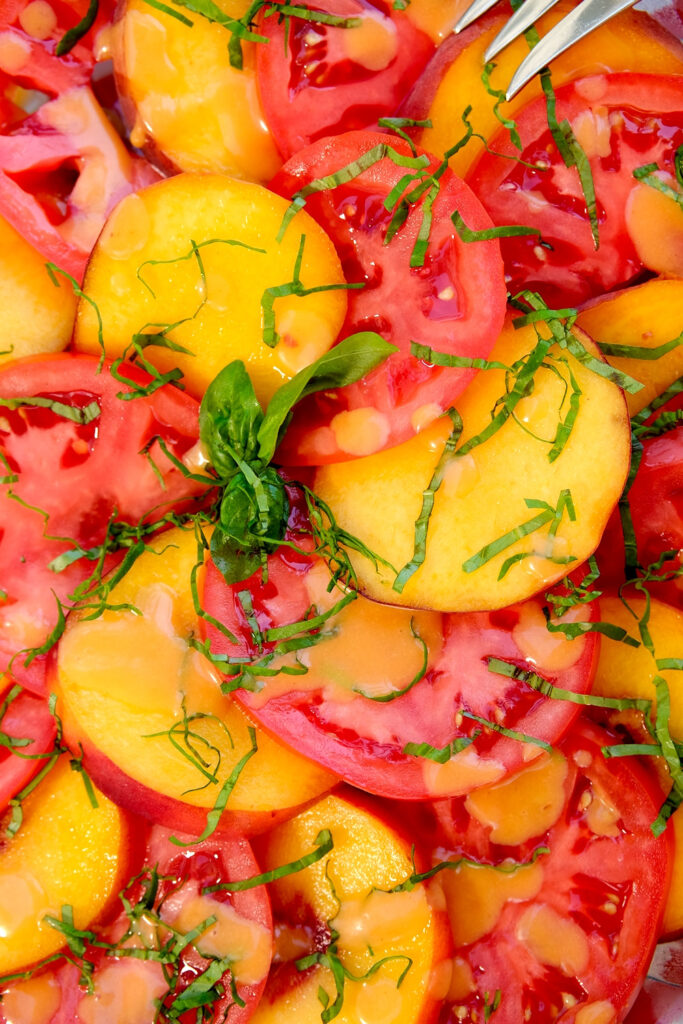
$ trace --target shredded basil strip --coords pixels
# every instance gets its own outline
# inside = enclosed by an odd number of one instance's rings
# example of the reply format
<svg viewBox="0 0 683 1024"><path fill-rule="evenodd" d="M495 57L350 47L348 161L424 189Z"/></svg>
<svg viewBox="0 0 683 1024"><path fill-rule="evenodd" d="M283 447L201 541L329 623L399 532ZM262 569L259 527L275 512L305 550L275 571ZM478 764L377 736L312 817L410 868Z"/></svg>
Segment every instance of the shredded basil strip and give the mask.
<svg viewBox="0 0 683 1024"><path fill-rule="evenodd" d="M100 357L97 369L97 373L101 372L105 359L105 349L103 335L103 322L100 310L96 302L88 295L84 292L78 282L73 276L53 262L48 262L44 265L52 283L56 287L61 287L56 275L58 274L67 279L71 286L75 296L87 302L93 310L95 314L97 322L97 339L100 350Z"/></svg>
<svg viewBox="0 0 683 1024"><path fill-rule="evenodd" d="M386 157L398 166L419 169L428 165L430 159L425 155L414 157L408 157L401 154L386 143L379 143L358 158L331 174L313 180L293 195L290 205L285 213L277 235L277 241L281 242L289 224L298 211L304 207L308 196L323 191L331 190L349 182Z"/></svg>
<svg viewBox="0 0 683 1024"><path fill-rule="evenodd" d="M329 829L322 829L312 842L316 849L296 860L247 879L222 883L202 888L202 894L208 894L218 891L239 892L265 885L282 878L299 872L317 862L330 853L334 846L332 835Z"/></svg>
<svg viewBox="0 0 683 1024"><path fill-rule="evenodd" d="M672 187L665 181L657 176L657 172L662 170L656 163L651 163L634 169L632 173L634 178L638 181L658 191L662 194L676 202L681 209L683 209L683 192L678 191ZM676 176L678 181L678 164Z"/></svg>
<svg viewBox="0 0 683 1024"><path fill-rule="evenodd" d="M38 396L27 396L23 397L9 398L0 397L0 405L13 410L23 407L48 408L58 416L80 425L87 425L101 415L101 408L95 400L82 407L72 406L59 401Z"/></svg>
<svg viewBox="0 0 683 1024"><path fill-rule="evenodd" d="M491 361L476 357L466 357L434 350L429 346L418 342L410 341L410 352L414 357L434 366L481 369L481 370L501 370L512 373L511 367L504 363L497 361Z"/></svg>
<svg viewBox="0 0 683 1024"><path fill-rule="evenodd" d="M495 62L488 62L484 66L481 76L482 82L488 94L497 100L493 108L494 115L498 120L508 131L512 142L516 149L522 151L522 145L517 126L514 120L506 117L501 113L500 108L503 103L507 102L505 90L496 90L491 84L490 77L492 73L497 66Z"/></svg>
<svg viewBox="0 0 683 1024"><path fill-rule="evenodd" d="M427 488L423 491L421 511L415 523L414 550L411 560L403 566L393 582L393 589L400 594L410 578L424 562L426 555L426 544L429 524L434 504L435 496L441 485L446 471L462 433L463 425L462 420L456 409L452 408L445 413L450 417L452 429L446 441Z"/></svg>
<svg viewBox="0 0 683 1024"><path fill-rule="evenodd" d="M569 623L559 621L554 623L548 618L546 627L550 633L561 633L571 640L592 632L599 633L615 641L620 642L632 647L637 647L641 646L640 642L630 635L625 629L609 622L598 621L586 622L582 621Z"/></svg>
<svg viewBox="0 0 683 1024"><path fill-rule="evenodd" d="M55 49L56 56L61 57L69 53L74 47L87 33L93 25L97 17L99 6L99 0L90 0L89 6L85 15L77 25L65 33L58 43Z"/></svg>
<svg viewBox="0 0 683 1024"><path fill-rule="evenodd" d="M477 729L471 736L459 737L439 749L426 742L417 743L413 742L406 743L402 750L402 753L412 756L430 760L439 764L444 764L457 754L471 745L482 732Z"/></svg>
<svg viewBox="0 0 683 1024"><path fill-rule="evenodd" d="M484 864L467 857L460 857L455 860L441 861L428 870L420 873L414 871L409 878L388 890L392 893L403 892L410 892L419 884L430 879L442 871L447 870L458 870L464 866L488 869L504 874L511 874L523 868L531 866L542 856L548 855L550 851L548 847L538 847L527 861L510 862L494 865Z"/></svg>
<svg viewBox="0 0 683 1024"><path fill-rule="evenodd" d="M187 27L192 28L194 24L191 19L180 13L159 0L142 0L143 3L172 17Z"/></svg>
<svg viewBox="0 0 683 1024"><path fill-rule="evenodd" d="M196 839L185 842L174 836L169 836L169 841L180 847L194 846L202 842L213 834L217 828L224 810L244 768L249 760L256 754L258 749L255 730L250 726L248 730L251 743L251 747L236 764L222 788L212 809L208 812L206 826L200 836Z"/></svg>
<svg viewBox="0 0 683 1024"><path fill-rule="evenodd" d="M677 337L658 346L651 348L641 346L603 342L598 342L598 346L604 355L619 358L627 358L648 361L658 360L673 350L683 345L683 331Z"/></svg>
<svg viewBox="0 0 683 1024"><path fill-rule="evenodd" d="M513 664L494 657L488 657L487 662L488 671L505 676L516 681L522 681L544 696L590 707L598 707L619 710L633 709L641 711L646 717L650 714L652 706L652 700L629 698L612 698L589 694L583 694L557 687L541 676Z"/></svg>
<svg viewBox="0 0 683 1024"><path fill-rule="evenodd" d="M530 227L519 225L505 225L479 230L472 230L466 224L460 213L456 210L450 217L461 240L468 243L519 236L538 235L540 244L545 248L552 248L549 243L544 242L540 230Z"/></svg>
<svg viewBox="0 0 683 1024"><path fill-rule="evenodd" d="M536 745L549 752L552 752L553 748L551 744L541 739L503 726L497 723L468 711L462 711L461 714L465 717L474 721L488 729L518 742Z"/></svg>
<svg viewBox="0 0 683 1024"><path fill-rule="evenodd" d="M550 521L551 525L550 536L554 536L566 509L570 521L575 521L576 514L569 489L564 489L560 493L556 507L552 507L549 503L536 499L524 499L528 508L541 508L542 512L516 527L504 535L486 545L462 564L463 572L470 573L476 571L493 558L524 537L536 531Z"/></svg>
<svg viewBox="0 0 683 1024"><path fill-rule="evenodd" d="M388 703L405 695L424 678L427 672L429 661L429 651L428 646L415 627L414 620L411 616L410 627L411 633L413 637L421 647L422 655L422 664L413 678L405 687L385 694L375 696L358 687L354 687L352 691L366 698L379 703Z"/></svg>
<svg viewBox="0 0 683 1024"><path fill-rule="evenodd" d="M541 71L540 78L542 87L546 100L547 121L551 134L564 163L568 168L575 167L578 174L586 205L595 250L599 248L599 230L596 193L591 166L588 157L576 138L568 120L558 122L556 111L556 98L552 84L550 70L546 68Z"/></svg>

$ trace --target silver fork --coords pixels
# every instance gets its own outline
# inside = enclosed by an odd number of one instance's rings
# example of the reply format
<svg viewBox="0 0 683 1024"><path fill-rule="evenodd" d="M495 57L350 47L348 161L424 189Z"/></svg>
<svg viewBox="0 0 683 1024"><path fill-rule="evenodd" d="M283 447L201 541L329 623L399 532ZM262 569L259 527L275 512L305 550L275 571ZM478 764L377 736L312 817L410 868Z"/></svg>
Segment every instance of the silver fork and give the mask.
<svg viewBox="0 0 683 1024"><path fill-rule="evenodd" d="M506 95L508 101L534 76L571 45L620 12L634 5L637 0L584 0L546 34L530 52L518 67L509 84ZM534 21L554 6L557 0L526 0L512 16L491 43L485 53L485 60L490 61L508 44L532 25ZM458 33L495 5L496 0L474 0L455 24L454 31Z"/></svg>

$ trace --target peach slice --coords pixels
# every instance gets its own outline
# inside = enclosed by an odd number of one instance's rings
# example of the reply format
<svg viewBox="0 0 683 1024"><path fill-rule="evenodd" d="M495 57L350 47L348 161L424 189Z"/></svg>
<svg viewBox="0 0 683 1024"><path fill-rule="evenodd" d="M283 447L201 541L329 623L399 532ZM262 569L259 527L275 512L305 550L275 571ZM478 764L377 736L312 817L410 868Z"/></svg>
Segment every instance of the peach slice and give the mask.
<svg viewBox="0 0 683 1024"><path fill-rule="evenodd" d="M44 920L46 915L61 919L63 906L72 906L75 927L85 929L99 916L123 880L126 867L125 849L128 837L125 820L119 808L100 793L96 793L98 807L92 806L80 775L70 769L68 758L64 756L23 803L24 818L20 829L12 838L5 840L0 852L0 975L14 972L56 952L65 945L64 934Z"/></svg>
<svg viewBox="0 0 683 1024"><path fill-rule="evenodd" d="M177 529L160 536L151 549L142 555L109 596L112 604L132 607L104 613L98 620L71 620L59 647L56 682L60 709L71 744L82 744L88 771L114 800L151 819L196 834L204 829L207 814L232 771L251 749L250 722L230 698L220 694L221 677L202 654L187 644L198 628L189 582L198 555L194 533ZM256 730L257 753L244 765L219 827L253 832L261 830L332 787L335 777Z"/></svg>
<svg viewBox="0 0 683 1024"><path fill-rule="evenodd" d="M257 90L254 42L242 43L244 69L231 67L227 44L230 37L225 29L184 7L182 14L191 25L154 8L141 0L127 0L120 7L112 44L116 82L132 143L143 149L150 160L169 172L184 171L219 172L254 181L267 182L280 167L281 161L264 119ZM247 0L223 0L217 5L230 17L240 18L249 8Z"/></svg>
<svg viewBox="0 0 683 1024"><path fill-rule="evenodd" d="M84 289L91 301L80 302L74 341L77 350L100 353L96 303L103 321L102 341L108 356L119 356L137 332L154 332L174 324L168 338L190 351L185 353L157 346L146 349L147 358L163 371L179 366L185 375L187 388L199 397L224 365L237 358L244 360L261 401L267 402L277 387L332 346L343 323L347 303L341 266L333 245L326 234L304 210L296 216L280 244L276 239L288 202L259 185L219 175L180 174L130 196L114 210L96 244L86 274ZM293 281L301 245L303 249L299 278L304 289L330 285L336 289L303 296L287 295L273 300L275 338L265 340L262 301L266 290Z"/></svg>
<svg viewBox="0 0 683 1024"><path fill-rule="evenodd" d="M648 179L635 185L628 196L625 209L627 230L635 246L639 258L645 267L658 273L675 277L683 277L683 208L681 204L681 190L674 176L664 171L653 175L650 180L660 182L669 192L664 195L658 188L647 183Z"/></svg>
<svg viewBox="0 0 683 1024"><path fill-rule="evenodd" d="M4 218L0 217L0 308L4 309L0 330L0 361L59 351L66 347L71 337L76 308L76 300L70 287L55 287L48 277L43 256L12 227Z"/></svg>
<svg viewBox="0 0 683 1024"><path fill-rule="evenodd" d="M501 125L494 110L496 96L488 92L482 80L485 50L505 22L503 18L491 18L488 24L476 24L464 35L449 42L453 58L443 71L426 72L421 89L431 86L432 98L426 109L412 111L410 101L407 106L409 116L429 118L433 125L422 132L419 142L423 148L438 155L450 148L466 131L461 116L468 106L473 108L469 117L475 131L488 139ZM626 70L643 72L679 74L683 72L683 48L676 38L659 27L644 12L628 11L609 21L553 61L552 78L554 87L581 76L597 72ZM496 56L490 78L491 89L505 91L516 68L528 52L528 43L520 36ZM523 106L541 94L540 80L536 77L511 101L500 104L500 116L512 120ZM450 162L455 173L464 177L484 148L484 142L474 137ZM562 2L538 20L537 27L541 37L574 7L572 2ZM435 67L444 65L444 55L436 55Z"/></svg>
<svg viewBox="0 0 683 1024"><path fill-rule="evenodd" d="M683 333L683 281L662 279L647 280L644 284L597 298L579 313L577 324L590 335L595 342L652 350L680 338ZM606 355L608 362L645 385L641 391L626 396L630 416L635 415L683 374L683 343L655 359Z"/></svg>
<svg viewBox="0 0 683 1024"><path fill-rule="evenodd" d="M387 1021L393 1024L427 1024L438 1011L439 982L450 966L446 919L441 900L434 905L435 892L420 885L408 892L386 892L409 877L412 871L410 845L391 822L378 816L375 805L346 791L326 798L265 836L256 852L265 870L296 860L314 848L314 842L324 828L330 831L334 845L329 854L304 870L274 882L271 891L275 916L282 922L277 927L280 964L271 975L263 997L252 1019L253 1024L318 1024L321 1014L320 990L324 990L331 1004L337 995L331 970L320 963L300 972L295 965L296 959L327 948L334 930L338 956L345 969L361 980L346 980L342 1007L336 1019L340 1024ZM373 964L390 957L383 966L370 974ZM398 979L409 963L409 969L399 987Z"/></svg>
<svg viewBox="0 0 683 1024"><path fill-rule="evenodd" d="M683 742L683 673L679 671L658 671L654 660L644 645L637 648L604 637L593 687L595 693L601 696L648 699L656 702L653 681L655 675L660 674L668 683L671 702L669 725L672 738L679 743ZM683 613L652 597L647 625L651 635L657 659L674 659L683 657ZM668 936L683 933L683 808L679 808L671 818L677 852L674 862L671 885L663 919L663 933ZM630 612L618 596L604 596L600 602L602 619L623 628L635 638L639 637L637 621L646 614L647 605L644 597L627 598Z"/></svg>
<svg viewBox="0 0 683 1024"><path fill-rule="evenodd" d="M510 418L483 443L447 463L441 487L436 494L427 537L425 561L398 594L391 570L376 570L368 560L352 555L360 587L369 597L389 603L454 611L495 609L526 599L566 575L567 564L578 565L593 552L625 482L630 453L629 425L622 393L616 386L560 350L552 349L552 365L561 377L547 369L537 371L533 393L521 399ZM316 475L313 488L329 504L339 524L400 570L413 556L415 528L423 498L449 434L452 422L444 417L411 441L378 455L320 468ZM483 370L457 401L464 426L459 447L491 425L492 411L506 394L505 370ZM546 525L516 540L485 561L481 552L534 518L539 506L525 503L542 501L557 510L560 494L569 490L576 516L564 515L553 534ZM538 340L533 327L516 331L508 322L490 358L508 365L527 356ZM571 391L570 371L580 392L577 418L565 447L554 461L548 461L560 417L564 420ZM581 334L586 350L596 352L590 341Z"/></svg>

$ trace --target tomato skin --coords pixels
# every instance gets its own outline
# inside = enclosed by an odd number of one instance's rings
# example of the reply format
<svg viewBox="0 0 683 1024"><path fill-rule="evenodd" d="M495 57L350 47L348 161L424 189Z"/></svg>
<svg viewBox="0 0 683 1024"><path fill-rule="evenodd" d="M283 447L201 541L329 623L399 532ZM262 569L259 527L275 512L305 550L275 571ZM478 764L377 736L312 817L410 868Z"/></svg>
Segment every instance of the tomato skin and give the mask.
<svg viewBox="0 0 683 1024"><path fill-rule="evenodd" d="M683 588L680 575L676 576L683 563L683 426L679 426L656 437L644 439L642 454L634 482L627 495L636 541L639 562L644 568L658 562L665 551L678 552L673 558L664 562L656 574L662 579L654 579L646 585L651 594L677 607L683 607ZM623 530L618 508L612 514L596 556L604 579L611 584L620 584L624 578L625 552ZM657 410L647 421L651 423L663 414L674 412L683 408L683 397L677 396Z"/></svg>
<svg viewBox="0 0 683 1024"><path fill-rule="evenodd" d="M12 362L0 370L0 396L7 398L43 395L82 407L94 400L100 404L101 415L82 427L48 410L24 407L14 412L4 407L0 447L16 481L6 481L0 496L3 530L0 540L0 571L6 596L0 610L3 627L0 643L0 663L4 669L11 661L13 673L20 683L41 694L45 689L46 656L38 656L27 666L17 652L41 646L58 621L56 598L68 602L68 595L94 571L95 563L81 558L58 573L49 569L50 561L73 548L73 542L86 549L102 544L110 517L134 524L151 514L158 517L206 491L200 484L186 480L155 445L152 453L164 480L163 488L141 449L159 435L180 458L198 439L198 402L169 385L147 397L124 401L115 396L131 389L113 379L107 363L99 375L95 357L64 354ZM124 366L120 369L143 385L149 379L137 367ZM105 560L104 571L121 561L122 550Z"/></svg>
<svg viewBox="0 0 683 1024"><path fill-rule="evenodd" d="M143 160L128 153L87 85L65 91L0 136L0 213L46 258L81 282L93 245L110 211L128 193L159 179L158 173Z"/></svg>
<svg viewBox="0 0 683 1024"><path fill-rule="evenodd" d="M673 154L683 140L683 116L680 99L683 84L678 76L621 73L589 76L556 89L558 122L568 118L580 143L586 147L595 186L600 244L595 250L584 197L576 169L566 168L549 131L545 99L534 100L523 109L516 120L522 142L522 152L516 150L506 131L500 131L490 142L491 149L513 160L484 152L466 179L498 225L531 223L553 249L541 247L537 235L504 239L501 244L510 291L514 294L525 287L540 292L551 308L577 304L631 280L643 270L625 221L628 197L637 185L632 170L652 162L673 175ZM518 156L528 164L549 164L549 170L533 170L514 160Z"/></svg>
<svg viewBox="0 0 683 1024"><path fill-rule="evenodd" d="M0 816L9 803L27 784L46 762L37 756L51 751L56 734L56 722L44 700L26 691L22 691L11 702L0 720L0 729L8 736L21 740L30 739L30 743L16 748L20 753L16 753L8 746L0 745ZM0 704L6 700L12 685L0 690Z"/></svg>
<svg viewBox="0 0 683 1024"><path fill-rule="evenodd" d="M385 157L346 185L307 198L306 210L324 227L336 245L348 283L364 283L363 289L348 291L348 312L340 337L359 331L374 330L400 349L362 380L343 388L307 397L298 405L277 460L291 465L317 465L344 460L395 445L415 434L454 402L476 371L469 368L438 368L411 355L410 346L413 341L465 357L486 357L502 328L506 298L498 240L469 244L460 241L449 216L457 207L467 224L476 231L490 226L489 218L472 192L448 170L440 178L440 190L432 209L433 221L424 266L409 268L410 257L422 223L423 205L414 203L402 229L385 245L385 236L391 217L383 202L407 171ZM287 162L270 187L288 198L315 179L336 172L383 143L405 156L412 155L405 141L391 136L365 132L351 132L315 143ZM372 424L344 439L345 425L366 415ZM439 164L432 158L430 168L435 170Z"/></svg>
<svg viewBox="0 0 683 1024"><path fill-rule="evenodd" d="M349 57L346 48L347 34L358 30L306 22L296 18L281 20L274 15L260 16L257 31L269 38L269 43L257 45L257 72L260 97L266 120L284 159L288 159L305 146L324 136L372 126L379 118L394 111L434 51L434 42L413 24L406 13L395 10L383 0L320 0L313 9L344 18L365 18L368 23L383 26L382 31L395 50L384 67L365 66Z"/></svg>
<svg viewBox="0 0 683 1024"><path fill-rule="evenodd" d="M574 1022L583 1005L606 1000L613 1008L615 1022L623 1021L643 979L657 941L673 857L673 842L670 828L656 839L650 830L664 796L651 775L634 757L605 759L600 748L616 741L616 737L581 719L558 747L569 763L564 809L550 830L518 847L497 846L488 839L486 827L463 813L461 801L441 802L437 811L448 850L491 864L499 864L507 857L526 862L540 846L550 850L536 861L543 869L543 885L534 897L508 901L488 935L455 952L465 958L476 979L476 992L462 1001L469 1011L482 1008L484 992L502 991L497 1017L502 1024L516 1024L525 1019L541 1024L558 1019L558 1008L571 1007L561 1019ZM532 942L528 945L518 937L524 913L538 906L551 909L586 933L588 959L583 969L566 973L536 958ZM593 830L586 815L593 801L604 801L607 818ZM474 1020L474 1016L459 1016L456 1006L441 1016L443 1024ZM562 1003L565 991L578 1000L576 1005ZM616 909L608 913L604 908L607 899Z"/></svg>
<svg viewBox="0 0 683 1024"><path fill-rule="evenodd" d="M136 879L156 866L160 878L157 905L171 899L186 888L194 894L200 887L251 877L259 873L259 868L248 841L238 836L208 839L198 844L179 847L170 842L171 832L157 825L147 831L139 821L135 831L143 841L137 848L137 862L132 865L129 884L122 890L133 906L142 898L142 883ZM92 1004L87 1018L78 1014L87 990L79 986L79 971L72 963L47 970L60 989L60 1005L48 1024L85 1024L85 1020L110 1021L106 1016L92 1016ZM221 980L227 992L211 1005L211 1016L205 1018L208 1024L219 1024L229 1006L232 1023L246 1024L258 1004L267 979L250 984L238 983L237 990L245 1006L232 1005L229 970ZM264 886L231 894L226 898L239 916L272 933L272 919L269 899ZM110 957L96 947L86 946L84 957L94 964L93 982L96 994L104 972L114 967L136 965L144 972L149 965L147 961L121 957ZM93 928L100 941L115 944L131 923L117 900L108 917ZM183 989L208 965L193 947L183 953L179 990ZM197 1011L187 1011L176 1018L180 1024L195 1024ZM120 1016L116 1016L114 1024L129 1024ZM192 837L180 835L178 839L186 844ZM156 1017L150 1016L143 1024L153 1024ZM126 987L128 978L119 983ZM0 1007L0 1021L4 1020Z"/></svg>
<svg viewBox="0 0 683 1024"><path fill-rule="evenodd" d="M322 674L312 688L294 677L280 677L269 699L267 678L262 693L236 689L234 696L252 718L275 737L362 790L392 799L429 799L437 782L431 779L426 759L403 753L406 743L426 743L439 749L459 738L472 738L469 756L484 768L506 774L520 768L530 753L518 740L483 730L474 720L458 718L462 711L553 744L564 734L578 714L578 705L542 697L530 688L488 670L488 658L498 658L526 671L537 671L556 686L584 693L589 689L598 653L597 634L588 632L574 664L548 671L525 658L523 647L531 622L544 622L540 603L532 601L500 611L441 616L441 648L430 648L428 666L422 678L403 696L384 704L345 689L335 694L334 680ZM260 572L230 588L212 562L206 566L204 601L207 612L237 636L236 646L204 619L202 627L214 652L257 659L275 647L266 641L259 653L253 642L239 593L250 592L252 609L262 632L305 619L312 600L306 588L306 575L317 563L312 559L302 565L292 565L289 549L283 548L268 559L268 581L264 586ZM354 645L354 630L341 619L333 619L338 633L347 631L348 643ZM600 617L595 605L585 608L588 619ZM358 612L375 607L360 596ZM450 781L452 793L463 784L460 777ZM355 683L360 691L367 687L360 677ZM482 784L474 777L466 789ZM282 679L292 679L287 689Z"/></svg>

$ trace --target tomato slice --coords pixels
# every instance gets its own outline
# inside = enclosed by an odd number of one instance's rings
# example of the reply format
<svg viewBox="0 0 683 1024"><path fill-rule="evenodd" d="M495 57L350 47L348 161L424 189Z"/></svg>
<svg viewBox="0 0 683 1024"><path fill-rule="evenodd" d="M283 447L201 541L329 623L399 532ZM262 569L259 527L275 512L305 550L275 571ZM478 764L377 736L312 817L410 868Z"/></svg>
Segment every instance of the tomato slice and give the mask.
<svg viewBox="0 0 683 1024"><path fill-rule="evenodd" d="M83 355L60 355L8 363L0 372L0 396L6 400L36 397L63 403L72 416L95 403L100 413L88 422L78 423L49 408L29 404L13 409L4 404L0 421L0 451L5 469L0 500L0 575L2 579L0 662L3 670L18 652L41 647L58 622L57 600L69 604L68 596L95 570L97 551L113 522L137 523L147 516L156 520L205 488L185 477L164 454L155 438L160 438L179 459L198 441L198 403L169 384L149 396L123 401L116 396L133 390L111 376L108 363L100 374L96 358ZM44 690L46 657L16 658L12 664L13 673L22 684L40 692ZM123 366L122 371L144 385L150 378L135 367ZM106 557L103 571L119 562L126 549ZM67 554L67 566L51 568L53 560ZM68 563L77 548L91 554ZM143 451L149 444L156 471Z"/></svg>
<svg viewBox="0 0 683 1024"><path fill-rule="evenodd" d="M0 30L3 34L3 51L11 60L13 79L25 88L41 90L50 95L56 95L68 89L88 83L95 63L98 33L112 20L115 4L114 0L100 0L94 24L69 52L60 57L56 53L57 46L67 32L75 28L87 14L90 5L88 0L52 0L49 4L38 4L25 0L4 0L0 12ZM2 66L7 69L6 60Z"/></svg>
<svg viewBox="0 0 683 1024"><path fill-rule="evenodd" d="M90 88L83 86L64 92L0 136L0 214L6 219L49 260L81 281L93 245L108 214L118 201L130 192L158 180L159 175L146 161L130 155L112 127Z"/></svg>
<svg viewBox="0 0 683 1024"><path fill-rule="evenodd" d="M541 601L531 601L499 611L453 615L415 612L378 605L360 596L325 624L329 636L299 655L307 673L267 675L258 681L263 687L254 693L239 688L234 695L251 717L280 740L364 791L400 799L419 799L464 792L514 771L540 752L539 747L494 730L502 728L552 745L562 736L578 713L578 705L541 696L537 690L489 669L489 659L498 659L520 671L537 672L555 686L581 693L589 689L597 653L596 633L571 642L548 633ZM268 559L268 579L265 585L260 572L238 585L228 586L212 562L207 565L204 600L207 611L239 639L235 647L220 631L203 620L213 651L255 660L276 650L266 631L306 620L312 606L332 605L339 595L316 600L316 588L323 587L330 574L319 558L292 565L291 553L285 547ZM446 765L404 750L408 743L442 749L455 742L456 749ZM263 635L254 641L252 612ZM582 613L588 618L598 618L594 605ZM245 611L244 592L250 594L249 617ZM407 692L388 700L387 696L407 687ZM285 664L281 659L268 667L270 671ZM405 678L398 677L406 664Z"/></svg>
<svg viewBox="0 0 683 1024"><path fill-rule="evenodd" d="M262 11L256 30L270 41L257 47L257 70L259 91L265 116L279 150L286 159L313 141L327 135L371 126L381 117L393 112L427 63L435 48L431 38L416 27L405 12L397 10L384 0L318 0L310 10L345 19L359 19L361 24L351 29L292 17L278 17L278 4Z"/></svg>
<svg viewBox="0 0 683 1024"><path fill-rule="evenodd" d="M12 683L0 690L0 706L7 705L0 719L0 738L10 741L0 744L0 815L7 806L10 800L20 792L45 763L39 757L52 749L56 731L56 722L45 701L29 692L21 690L15 697L11 695ZM11 740L17 741L15 746L11 746Z"/></svg>
<svg viewBox="0 0 683 1024"><path fill-rule="evenodd" d="M467 911L454 902L468 880L481 886L482 871L490 878L490 893L503 892L497 880L505 877L488 868L467 868L455 875L449 898L454 935L471 940L456 949L456 958L465 961L472 986L442 1018L444 1024L481 1019L485 1005L500 991L497 1024L516 1024L527 1019L537 1024L560 1020L622 1021L647 971L659 930L673 854L670 831L656 838L651 829L663 797L653 779L633 757L605 758L600 748L615 741L614 737L581 719L560 745L565 771L548 791L546 806L555 803L550 827L515 847L490 839L500 821L488 806L485 813L456 800L440 803L439 814L451 860L463 853L488 866L530 861L536 851L536 864L517 872L517 882L509 875L509 896L493 897L472 910L473 919L457 918ZM498 794L498 811L520 817L527 808L500 805L506 794Z"/></svg>
<svg viewBox="0 0 683 1024"><path fill-rule="evenodd" d="M683 426L675 426L658 436L644 439L642 454L634 482L627 495L636 543L638 558L643 568L661 563L655 570L653 580L648 582L648 589L652 594L673 605L683 607L683 577L680 572L683 565ZM598 563L606 582L619 585L624 579L625 550L623 529L619 513L616 509L611 517L597 553ZM660 407L648 420L648 424L683 409L683 395L678 395ZM677 552L672 558L662 562L664 552Z"/></svg>
<svg viewBox="0 0 683 1024"><path fill-rule="evenodd" d="M234 1024L246 1024L257 1005L266 982L272 950L272 923L269 899L264 886L233 893L219 892L202 897L203 888L252 877L260 872L248 841L239 836L209 840L182 848L170 842L170 831L155 825L151 830L137 872L120 894L131 904L132 921L118 900L107 920L94 928L98 942L116 946L133 924L133 936L127 940L128 955L117 956L101 947L86 945L82 958L92 964L92 996L79 983L79 969L71 962L50 971L53 982L59 990L60 1007L50 1019L51 1024L154 1024L159 1018L159 1004L181 1024L195 1024L201 999L186 1011L178 1000L191 997L188 989L208 969L233 958L235 990L231 990L233 975L229 966L210 978L205 990L209 1000L202 1020L216 1024L229 1018ZM184 936L211 916L218 918L214 927L199 928L198 936L182 951L179 965L168 968L171 984L165 977L159 950L168 949L169 932L153 923L158 916ZM157 951L157 957L135 957L131 949ZM146 900L150 914L140 914L142 900ZM159 889L149 895L155 872ZM190 837L178 836L185 843Z"/></svg>
<svg viewBox="0 0 683 1024"><path fill-rule="evenodd" d="M474 231L491 226L486 213L468 187L447 170L440 179L440 189L431 211L433 219L424 265L411 268L410 260L426 211L424 202L412 203L406 222L387 245L387 231L393 214L383 204L407 170L386 156L344 185L308 196L305 209L326 229L338 250L347 282L364 284L362 289L348 291L348 312L340 337L359 331L376 331L400 350L358 383L305 398L298 406L277 459L287 464L316 465L372 453L408 439L448 408L477 371L470 368L439 368L410 354L411 341L466 358L486 357L502 328L506 295L498 242L462 243L449 217L456 208ZM382 142L404 157L412 155L406 143L394 137L366 132L352 132L315 143L286 164L270 187L289 198L315 180L332 174L357 161ZM431 158L429 169L433 172L439 164Z"/></svg>
<svg viewBox="0 0 683 1024"><path fill-rule="evenodd" d="M641 187L632 175L635 169L655 162L675 185L673 156L683 141L682 83L679 76L615 73L582 78L556 89L557 121L568 120L590 163L597 200L599 249L594 248L586 202L576 169L566 167L551 134L544 98L530 102L516 118L522 145L521 152L516 149L505 129L490 140L490 151L483 154L466 179L498 225L531 225L540 231L550 249L540 245L537 234L501 240L509 289L513 294L526 287L539 291L550 306L574 305L635 278L643 269L627 227L627 204L633 189ZM528 164L546 168L534 170Z"/></svg>

